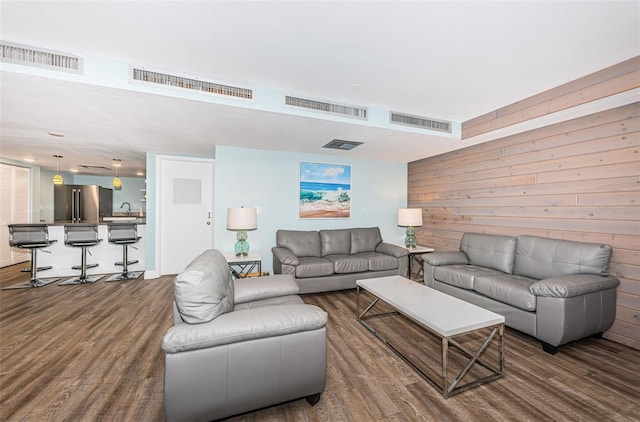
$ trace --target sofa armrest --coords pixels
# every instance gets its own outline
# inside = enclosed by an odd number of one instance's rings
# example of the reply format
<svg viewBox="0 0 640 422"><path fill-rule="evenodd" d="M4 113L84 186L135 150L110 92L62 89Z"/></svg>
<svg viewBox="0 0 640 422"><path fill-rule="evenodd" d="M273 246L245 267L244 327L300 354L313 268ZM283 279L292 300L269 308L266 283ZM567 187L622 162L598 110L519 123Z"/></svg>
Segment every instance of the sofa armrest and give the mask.
<svg viewBox="0 0 640 422"><path fill-rule="evenodd" d="M409 255L409 253L407 249L399 246L384 242L381 242L376 246L375 251L376 252L392 256L398 258Z"/></svg>
<svg viewBox="0 0 640 422"><path fill-rule="evenodd" d="M465 253L461 251L450 251L446 252L436 252L428 254L423 254L423 262L434 267L444 265L456 265L469 264L469 261Z"/></svg>
<svg viewBox="0 0 640 422"><path fill-rule="evenodd" d="M620 281L616 278L611 276L601 276L589 274L573 274L559 277L553 277L537 281L531 285L529 289L532 294L536 296L548 297L565 298L573 297L604 290L617 287Z"/></svg>
<svg viewBox="0 0 640 422"><path fill-rule="evenodd" d="M289 249L285 247L276 246L272 248L273 255L282 265L290 265L295 266L299 265L299 260L297 256Z"/></svg>
<svg viewBox="0 0 640 422"><path fill-rule="evenodd" d="M300 290L299 286L291 275L274 275L262 277L258 281L250 278L242 278L234 279L234 304L238 304L271 298L298 294Z"/></svg>
<svg viewBox="0 0 640 422"><path fill-rule="evenodd" d="M208 322L199 324L181 324L171 327L164 336L162 342L162 350L166 353L176 353L213 347L256 339L279 336L298 332L311 331L325 327L327 322L327 313L318 307L306 304L298 304L255 308L230 312L223 314Z"/></svg>

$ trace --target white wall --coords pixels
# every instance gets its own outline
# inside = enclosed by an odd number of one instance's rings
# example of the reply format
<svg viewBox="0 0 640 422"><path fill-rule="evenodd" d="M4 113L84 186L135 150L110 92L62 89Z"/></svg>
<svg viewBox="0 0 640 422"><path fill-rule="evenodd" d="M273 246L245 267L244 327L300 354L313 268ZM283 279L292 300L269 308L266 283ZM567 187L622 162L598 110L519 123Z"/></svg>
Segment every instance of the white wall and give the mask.
<svg viewBox="0 0 640 422"><path fill-rule="evenodd" d="M271 247L275 245L275 234L278 229L307 230L378 226L385 241L400 244L404 243L404 229L397 226L397 209L407 207L407 164L402 164L349 158L347 151L343 157L268 151L218 146L216 150L215 175L214 248L231 253L235 242L235 232L226 231L226 212L229 207L249 206L262 207L262 214L258 216L258 230L248 232L251 250L261 252L263 271L272 272L272 260ZM301 161L352 165L352 182L351 219L298 219L299 167Z"/></svg>

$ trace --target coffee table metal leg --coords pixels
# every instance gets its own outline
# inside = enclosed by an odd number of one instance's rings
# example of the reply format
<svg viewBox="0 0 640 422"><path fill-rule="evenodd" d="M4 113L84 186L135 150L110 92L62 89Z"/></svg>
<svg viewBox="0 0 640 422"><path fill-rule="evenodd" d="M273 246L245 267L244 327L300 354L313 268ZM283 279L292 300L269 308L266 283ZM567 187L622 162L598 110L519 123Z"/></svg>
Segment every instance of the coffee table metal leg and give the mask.
<svg viewBox="0 0 640 422"><path fill-rule="evenodd" d="M399 313L396 311L364 316L381 300L374 296L375 300L360 314L360 287L357 285L356 296L356 315L359 322L387 346L426 381L442 393L445 399L452 395L462 392L479 385L504 377L504 324L496 325L484 340L481 345L475 353L471 353L451 337L442 337L437 334L441 339L441 356L442 368L440 385L426 373L416 366L411 360L395 347L376 330L367 323L367 319ZM469 361L464 368L452 382L448 383L448 357L451 346L459 350ZM457 386L475 364L482 366L492 372L492 374L461 386ZM498 340L499 369L480 358L487 349L497 334ZM417 324L427 332L432 332L427 327Z"/></svg>
<svg viewBox="0 0 640 422"><path fill-rule="evenodd" d="M449 394L448 381L448 350L449 340L447 337L443 337L441 341L442 341L441 349L442 353L442 386L441 391L445 399L447 399Z"/></svg>

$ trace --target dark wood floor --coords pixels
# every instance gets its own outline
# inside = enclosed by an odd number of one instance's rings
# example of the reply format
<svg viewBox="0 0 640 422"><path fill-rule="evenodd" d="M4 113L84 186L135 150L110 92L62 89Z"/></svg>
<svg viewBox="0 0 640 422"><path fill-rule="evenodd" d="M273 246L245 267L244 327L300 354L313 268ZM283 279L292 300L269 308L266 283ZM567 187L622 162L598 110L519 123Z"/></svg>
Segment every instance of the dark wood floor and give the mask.
<svg viewBox="0 0 640 422"><path fill-rule="evenodd" d="M354 291L304 296L305 301L320 306L329 313L327 388L318 404L313 408L303 399L233 418L233 421L519 421L631 421L640 419L640 351L602 339L589 339L563 347L555 357L544 353L538 342L513 330L507 329L505 344L507 364L506 377L457 395L446 400L354 319ZM161 421L163 417L163 355L160 348L161 338L171 324L172 276L156 279L59 287L55 284L36 289L0 290L0 421ZM377 321L377 327L428 368L439 355L435 340L398 316ZM12 285L23 276L16 266L0 269L0 286ZM479 339L470 336L462 341L473 343Z"/></svg>

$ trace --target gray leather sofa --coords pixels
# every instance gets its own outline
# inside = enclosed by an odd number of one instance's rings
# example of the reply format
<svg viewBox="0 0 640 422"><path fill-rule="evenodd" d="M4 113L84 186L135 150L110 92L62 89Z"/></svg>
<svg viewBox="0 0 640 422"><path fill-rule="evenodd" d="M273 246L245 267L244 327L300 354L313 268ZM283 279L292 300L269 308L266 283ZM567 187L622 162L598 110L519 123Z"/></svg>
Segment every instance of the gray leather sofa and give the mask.
<svg viewBox="0 0 640 422"><path fill-rule="evenodd" d="M273 256L273 268L275 274L289 274L294 276L301 289L300 293L310 293L355 288L355 280L392 275L406 275L408 264L408 251L403 247L383 242L379 227L369 228L337 229L332 230L306 231L278 230L276 234L276 246L272 248Z"/></svg>
<svg viewBox="0 0 640 422"><path fill-rule="evenodd" d="M207 250L190 263L187 268L176 277L174 283L174 324L163 337L162 346L165 356L164 403L166 421L209 421L304 397L313 405L319 400L326 383L326 332L327 314L318 307L305 304L298 295L299 288L292 276L284 275L246 279L233 279L224 256L217 250Z"/></svg>
<svg viewBox="0 0 640 422"><path fill-rule="evenodd" d="M435 253L424 255L424 281L426 285L505 316L506 325L541 340L544 350L552 355L557 352L558 346L593 335L599 336L611 326L615 319L617 278L608 275L608 266L612 251L609 245L569 241L524 235L515 237L472 233L464 233L459 251Z"/></svg>

